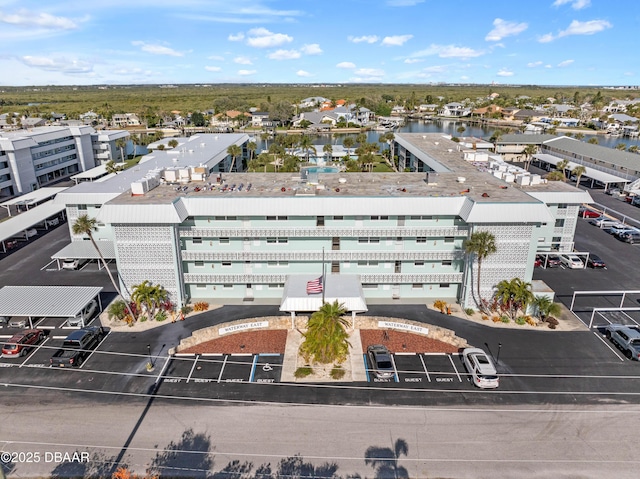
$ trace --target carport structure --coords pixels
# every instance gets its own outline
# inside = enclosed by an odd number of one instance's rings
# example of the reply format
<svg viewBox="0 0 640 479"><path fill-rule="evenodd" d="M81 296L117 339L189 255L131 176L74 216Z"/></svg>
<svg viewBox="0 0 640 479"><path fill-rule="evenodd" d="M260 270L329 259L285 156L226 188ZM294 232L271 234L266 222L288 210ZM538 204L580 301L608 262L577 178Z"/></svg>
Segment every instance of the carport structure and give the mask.
<svg viewBox="0 0 640 479"><path fill-rule="evenodd" d="M593 183L597 181L604 184L604 190L608 189L609 184L630 183L631 180L600 170L597 165L587 165L569 161L568 165L565 169L572 170L578 166L583 166L585 169L585 173L581 176L590 178L592 181L591 187L593 187ZM564 159L550 154L540 153L533 155L534 160L542 163L546 163L555 166Z"/></svg>
<svg viewBox="0 0 640 479"><path fill-rule="evenodd" d="M67 245L62 249L50 257L57 261L58 270L61 270L61 260L69 259L90 260L97 260L99 269L104 268L99 260L100 256L90 240L83 241L74 241ZM114 243L112 241L98 240L96 243L104 259L108 262L116 259Z"/></svg>
<svg viewBox="0 0 640 479"><path fill-rule="evenodd" d="M33 318L40 317L49 317L64 318L73 317L80 313L92 300L97 298L99 311L103 311L100 299L100 294L102 287L52 286L5 286L0 291L0 316L21 316L29 318L30 327L33 328Z"/></svg>
<svg viewBox="0 0 640 479"><path fill-rule="evenodd" d="M334 274L324 275L324 293L307 294L307 282L318 279L317 275L303 274L305 275L289 275L285 284L280 310L290 312L293 322L296 312L312 312L317 311L322 307L323 301L329 303L337 302L344 305L345 309L351 312L353 320L356 313L368 311L361 284L359 275Z"/></svg>
<svg viewBox="0 0 640 479"><path fill-rule="evenodd" d="M30 207L35 207L55 197L58 193L69 188L66 187L46 187L44 188L40 188L31 192L11 199L1 203L0 206L4 207L7 211L9 216L12 216L11 206L15 206L18 211L22 208L29 212Z"/></svg>
<svg viewBox="0 0 640 479"><path fill-rule="evenodd" d="M55 204L53 200L50 200L17 216L8 219L0 224L0 246L3 253L7 251L6 241L12 238L22 236L27 239L27 230L32 228L39 224L44 223L45 228L49 228L46 220L64 213L66 206L63 204Z"/></svg>

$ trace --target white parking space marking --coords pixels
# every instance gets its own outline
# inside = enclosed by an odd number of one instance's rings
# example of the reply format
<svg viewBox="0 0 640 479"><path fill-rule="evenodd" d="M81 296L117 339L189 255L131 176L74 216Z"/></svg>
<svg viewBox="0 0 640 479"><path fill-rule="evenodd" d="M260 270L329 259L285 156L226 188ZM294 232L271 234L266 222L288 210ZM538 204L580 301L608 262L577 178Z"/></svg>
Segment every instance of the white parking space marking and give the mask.
<svg viewBox="0 0 640 479"><path fill-rule="evenodd" d="M155 383L157 384L163 376L165 372L171 361L171 356L166 356L164 359L164 363L163 367L160 372L156 378Z"/></svg>
<svg viewBox="0 0 640 479"><path fill-rule="evenodd" d="M40 271L42 271L46 269L52 264L56 262L56 260L52 260L40 269ZM52 271L57 271L57 269L52 269Z"/></svg>
<svg viewBox="0 0 640 479"><path fill-rule="evenodd" d="M194 361L191 369L187 378L186 383L189 383L190 380L199 358L199 357L197 354L196 357Z"/></svg>
<svg viewBox="0 0 640 479"><path fill-rule="evenodd" d="M96 346L78 368L78 369L82 369L91 357L106 339L108 335L108 333Z"/></svg>
<svg viewBox="0 0 640 479"><path fill-rule="evenodd" d="M431 379L427 368L422 355L419 355L420 359L427 378L430 383L431 381Z"/></svg>
<svg viewBox="0 0 640 479"><path fill-rule="evenodd" d="M621 361L625 361L625 359L621 356L618 353L606 340L602 338L600 334L594 330L593 334L609 348Z"/></svg>
<svg viewBox="0 0 640 479"><path fill-rule="evenodd" d="M458 371L452 358L452 355L447 355L454 369L455 373L459 380L459 382L463 382L462 381L461 377Z"/></svg>
<svg viewBox="0 0 640 479"><path fill-rule="evenodd" d="M19 366L19 368L22 368L31 358L49 339L49 337L45 337L44 341L43 341L39 344L27 355L25 359Z"/></svg>
<svg viewBox="0 0 640 479"><path fill-rule="evenodd" d="M217 383L220 383L225 367L227 360L229 356L225 356L223 361L222 365L217 381Z"/></svg>
<svg viewBox="0 0 640 479"><path fill-rule="evenodd" d="M394 356L392 355L391 354L391 359L393 366L394 372L394 376L395 382L399 382L399 377L395 362Z"/></svg>

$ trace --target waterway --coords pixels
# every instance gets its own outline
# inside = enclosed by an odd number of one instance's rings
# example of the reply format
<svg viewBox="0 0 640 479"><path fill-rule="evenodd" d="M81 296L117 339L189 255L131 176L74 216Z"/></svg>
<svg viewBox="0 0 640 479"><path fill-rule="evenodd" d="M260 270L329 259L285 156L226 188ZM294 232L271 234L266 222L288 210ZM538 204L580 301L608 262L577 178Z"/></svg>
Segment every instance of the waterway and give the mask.
<svg viewBox="0 0 640 479"><path fill-rule="evenodd" d="M462 136L489 139L499 127L493 126L488 127L470 123L460 120L408 120L405 124L394 131L394 133L441 133L453 136ZM600 146L613 148L620 143L624 143L628 147L635 145L640 148L640 138L616 137L600 134L586 135L582 141L587 142L592 136L597 139ZM313 135L313 141L315 145L334 144L341 144L347 136L356 137L357 133L323 133ZM378 143L380 137L385 132L375 131L368 131L366 134L368 143ZM269 146L273 140L262 141L259 136L255 136L253 140L257 143L258 153ZM457 131L461 127L466 128L461 132ZM517 133L516 128L512 132ZM322 150L318 149L320 155Z"/></svg>

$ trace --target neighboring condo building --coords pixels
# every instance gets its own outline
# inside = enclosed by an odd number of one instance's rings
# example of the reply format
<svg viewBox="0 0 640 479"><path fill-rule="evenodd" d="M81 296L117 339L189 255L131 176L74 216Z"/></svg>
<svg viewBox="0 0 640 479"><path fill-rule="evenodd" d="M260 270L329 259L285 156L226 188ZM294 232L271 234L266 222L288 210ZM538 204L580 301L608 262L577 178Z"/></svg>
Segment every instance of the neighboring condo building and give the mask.
<svg viewBox="0 0 640 479"><path fill-rule="evenodd" d="M119 138L126 138L130 135L125 131L113 131L97 133L91 126L66 127L62 126L50 126L0 133L0 197L8 197L28 193L41 187L53 184L77 173L97 166L102 160L119 159L120 154L115 147L115 141Z"/></svg>
<svg viewBox="0 0 640 479"><path fill-rule="evenodd" d="M390 302L397 300L422 304L441 298L474 308L472 288L477 278L477 262L463 253L465 241L475 231L490 231L495 235L498 251L483 262L481 292L488 298L498 281L518 277L531 282L536 251L571 250L579 204L592 201L588 193L561 182L530 185L506 183L478 166L478 162L467 161L458 144L438 134L397 134L395 150L423 173L333 173L329 174L269 173L220 173L230 167L229 145L246 146L247 135L199 135L180 141L182 146L170 151L155 151L134 171L128 170L98 184L81 184L62 193L55 200L65 202L70 225L83 213L98 219L97 240L111 241L124 292L145 280L165 286L178 306L190 301L280 303L290 283L321 275L324 267L328 279L333 275L356 278L367 302Z"/></svg>

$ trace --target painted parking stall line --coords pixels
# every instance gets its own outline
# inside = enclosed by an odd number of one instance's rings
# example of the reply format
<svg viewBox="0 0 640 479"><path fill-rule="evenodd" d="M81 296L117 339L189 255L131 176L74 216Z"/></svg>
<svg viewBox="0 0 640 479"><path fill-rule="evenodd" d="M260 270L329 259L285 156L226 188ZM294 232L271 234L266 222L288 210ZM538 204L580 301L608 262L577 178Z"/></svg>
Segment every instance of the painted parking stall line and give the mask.
<svg viewBox="0 0 640 479"><path fill-rule="evenodd" d="M282 354L272 353L268 353L264 354L260 354L255 356L253 368L250 381L257 383L274 383L280 381L281 377L283 358Z"/></svg>
<svg viewBox="0 0 640 479"><path fill-rule="evenodd" d="M426 377L423 363L421 360L421 356L414 353L396 353L394 356L394 364L396 368L396 375L398 378L398 382L405 383L422 383L426 382Z"/></svg>
<svg viewBox="0 0 640 479"><path fill-rule="evenodd" d="M254 358L254 354L234 354L228 356L220 378L220 382L249 382L251 378L251 374L253 369Z"/></svg>
<svg viewBox="0 0 640 479"><path fill-rule="evenodd" d="M444 353L437 353L433 354L423 354L424 368L429 372L431 377L435 383L452 383L456 382L456 377L460 380L460 376L456 368L449 355Z"/></svg>
<svg viewBox="0 0 640 479"><path fill-rule="evenodd" d="M610 350L611 350L620 361L625 361L625 359L621 356L618 353L611 344L609 344L596 330L592 333Z"/></svg>
<svg viewBox="0 0 640 479"><path fill-rule="evenodd" d="M225 355L223 361L219 374L217 379L217 383L220 383L222 378L223 373L225 368L228 357L229 356Z"/></svg>
<svg viewBox="0 0 640 479"><path fill-rule="evenodd" d="M426 377L428 382L431 382L431 378L428 370L422 355L419 356L419 357L423 367L424 373L425 371Z"/></svg>
<svg viewBox="0 0 640 479"><path fill-rule="evenodd" d="M459 382L462 382L462 379L454 362L453 359L452 355L448 355L448 357L454 370Z"/></svg>
<svg viewBox="0 0 640 479"><path fill-rule="evenodd" d="M196 357L194 361L188 376L186 382L189 383L193 374L194 369L195 369L198 362L199 356L200 355L196 355Z"/></svg>

